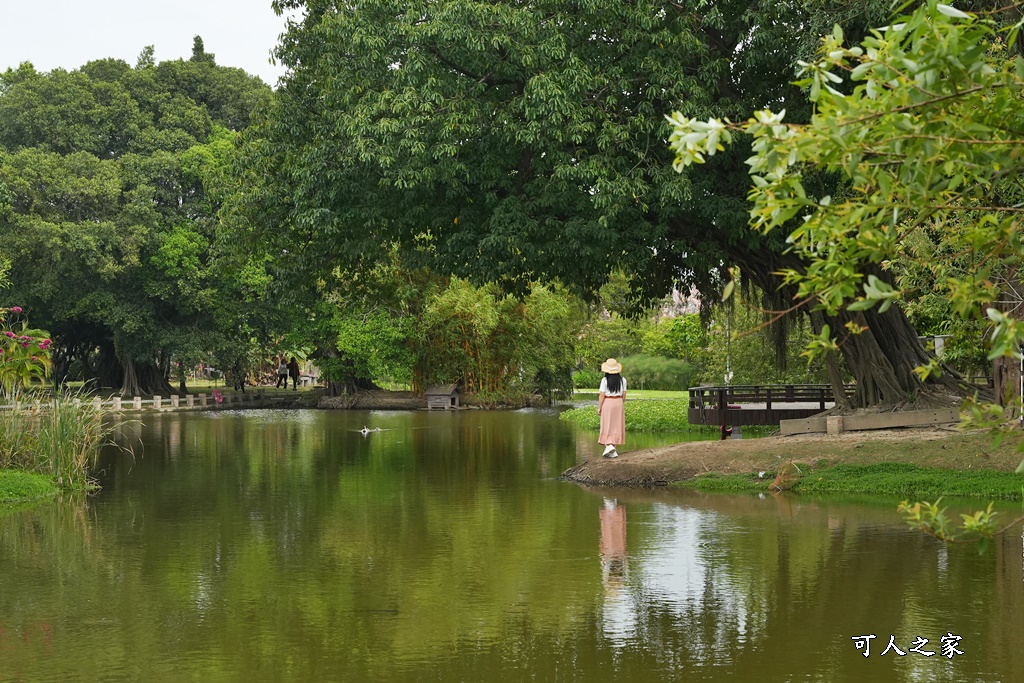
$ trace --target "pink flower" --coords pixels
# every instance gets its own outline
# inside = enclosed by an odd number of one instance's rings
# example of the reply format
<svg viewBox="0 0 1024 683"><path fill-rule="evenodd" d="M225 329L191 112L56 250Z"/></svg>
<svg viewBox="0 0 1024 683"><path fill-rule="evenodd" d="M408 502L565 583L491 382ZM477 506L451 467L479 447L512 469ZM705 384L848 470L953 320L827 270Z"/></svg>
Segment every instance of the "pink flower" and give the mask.
<svg viewBox="0 0 1024 683"><path fill-rule="evenodd" d="M19 339L23 341L30 340L31 338L31 337L24 335L20 336Z"/></svg>
<svg viewBox="0 0 1024 683"><path fill-rule="evenodd" d="M16 313L20 313L24 310L19 306L15 306L10 308L11 311Z"/></svg>
<svg viewBox="0 0 1024 683"><path fill-rule="evenodd" d="M32 356L31 359L32 361L36 361L38 360L36 356Z"/></svg>
<svg viewBox="0 0 1024 683"><path fill-rule="evenodd" d="M29 344L26 342L22 342L21 345L24 348L28 348Z"/></svg>
<svg viewBox="0 0 1024 683"><path fill-rule="evenodd" d="M11 331L7 331L3 333L10 338L14 338L16 335Z"/></svg>

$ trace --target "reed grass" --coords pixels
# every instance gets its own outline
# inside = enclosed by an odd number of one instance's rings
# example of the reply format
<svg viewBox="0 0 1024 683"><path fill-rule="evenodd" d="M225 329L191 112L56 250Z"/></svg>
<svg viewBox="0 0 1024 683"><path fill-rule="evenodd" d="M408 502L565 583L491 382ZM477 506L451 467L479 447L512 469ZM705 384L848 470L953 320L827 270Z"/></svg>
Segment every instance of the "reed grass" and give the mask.
<svg viewBox="0 0 1024 683"><path fill-rule="evenodd" d="M64 391L53 396L42 409L9 408L0 412L0 469L13 469L49 475L62 490L84 490L96 486L90 474L103 446L116 443L117 424L109 420L88 401L76 400L81 397L72 391Z"/></svg>

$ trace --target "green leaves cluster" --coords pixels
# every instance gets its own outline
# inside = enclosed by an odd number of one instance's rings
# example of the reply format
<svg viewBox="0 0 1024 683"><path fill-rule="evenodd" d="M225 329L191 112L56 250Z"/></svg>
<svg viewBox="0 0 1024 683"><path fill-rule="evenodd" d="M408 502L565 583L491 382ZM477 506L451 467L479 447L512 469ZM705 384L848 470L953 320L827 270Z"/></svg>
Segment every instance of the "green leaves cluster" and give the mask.
<svg viewBox="0 0 1024 683"><path fill-rule="evenodd" d="M57 380L64 380L74 364L79 377L135 392L165 390L171 362L188 365L222 351L234 357L267 327L268 307L257 305L268 285L252 272L264 268L259 256L226 259L218 247L217 213L230 186L227 178L237 130L247 125L254 108L269 100L270 89L244 71L216 66L210 55L198 60L153 63L151 49L135 69L120 60L98 60L73 71L36 72L29 63L0 75L0 234L5 258L11 263L9 296L32 311L33 318L51 330L59 348Z"/></svg>
<svg viewBox="0 0 1024 683"><path fill-rule="evenodd" d="M15 397L22 389L34 381L43 382L49 374L52 364L50 348L52 341L44 331L30 328L22 315L22 308L18 306L0 308L0 389L8 399Z"/></svg>
<svg viewBox="0 0 1024 683"><path fill-rule="evenodd" d="M782 229L807 268L786 270L786 281L797 285L799 297L813 297L826 312L888 307L900 294L877 275L895 254L912 257L899 246L920 231L946 243L948 254L975 253L977 269L940 283L957 316L976 317L1000 296L999 280L1014 272L1019 262L1019 207L1011 200L1019 191L1020 93L1024 78L1024 60L1006 55L1005 46L1016 40L1017 26L1004 35L991 20L980 19L933 1L873 32L859 46L845 47L840 29L825 38L816 61L802 64L803 81L816 108L809 125L785 124L783 112L760 111L744 125L723 122L727 129L752 136L754 154L747 160L753 181L751 223L759 231ZM678 116L671 118L678 167L701 162L704 154L714 152L712 129L702 122ZM1015 325L994 313L996 325L992 338L991 357L1010 352L1023 337ZM842 196L815 196L806 182L811 168L843 178Z"/></svg>
<svg viewBox="0 0 1024 683"><path fill-rule="evenodd" d="M899 504L898 511L910 526L938 539L945 542L976 542L979 553L984 553L993 537L1021 522L1024 517L1016 518L1005 525L996 519L1000 514L993 510L993 503L989 503L985 510L976 511L972 514L960 513L960 524L955 523L946 513L948 508L941 507L942 497L933 502L921 501L912 504L905 500Z"/></svg>
<svg viewBox="0 0 1024 683"><path fill-rule="evenodd" d="M534 282L557 282L589 297L618 269L635 276L634 288L650 298L666 294L676 279L713 289L724 260L724 244L747 246L761 240L735 236L745 228L736 187L727 180L743 168L717 165L712 174L693 174L682 181L669 169L670 153L660 142L668 132L662 114L683 105L686 115L727 116L800 94L776 66L796 53L791 36L806 16L799 3L765 3L731 0L709 7L699 2L478 3L465 0L342 3L287 0L277 6L303 14L284 37L277 56L289 70L267 123L254 132L249 160L255 185L240 201L265 240L295 245L289 262L322 275L337 264L347 268L380 258L390 244L398 244L409 263L522 293Z"/></svg>

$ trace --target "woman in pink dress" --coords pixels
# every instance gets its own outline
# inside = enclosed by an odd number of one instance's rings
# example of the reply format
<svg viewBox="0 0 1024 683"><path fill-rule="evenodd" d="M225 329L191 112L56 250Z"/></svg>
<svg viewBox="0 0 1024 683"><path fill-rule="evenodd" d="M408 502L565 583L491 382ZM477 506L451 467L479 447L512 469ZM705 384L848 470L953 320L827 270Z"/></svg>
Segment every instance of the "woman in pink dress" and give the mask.
<svg viewBox="0 0 1024 683"><path fill-rule="evenodd" d="M625 428L624 403L626 395L626 381L621 375L621 365L613 358L609 358L602 364L601 369L605 374L600 385L598 400L598 412L600 416L600 427L599 444L606 445L602 456L611 458L618 457L616 446L623 444L625 440Z"/></svg>

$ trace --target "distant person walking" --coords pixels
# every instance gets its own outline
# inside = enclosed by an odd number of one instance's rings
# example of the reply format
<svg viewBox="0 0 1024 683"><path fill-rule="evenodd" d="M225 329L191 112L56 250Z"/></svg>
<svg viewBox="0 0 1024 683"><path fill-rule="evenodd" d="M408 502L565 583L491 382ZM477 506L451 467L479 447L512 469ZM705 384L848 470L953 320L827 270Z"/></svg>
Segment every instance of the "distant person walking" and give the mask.
<svg viewBox="0 0 1024 683"><path fill-rule="evenodd" d="M598 411L600 418L600 425L599 444L606 446L603 453L603 457L614 458L619 456L616 446L625 443L625 426L624 403L626 395L626 381L621 375L621 365L613 358L609 358L602 364L601 369L605 374L600 383L598 402Z"/></svg>
<svg viewBox="0 0 1024 683"><path fill-rule="evenodd" d="M297 391L297 385L300 373L300 369L299 364L296 358L293 355L287 365L288 374L291 378L293 383L293 391ZM285 387L287 388L287 381L286 379Z"/></svg>
<svg viewBox="0 0 1024 683"><path fill-rule="evenodd" d="M288 376L289 370L285 355L281 354L275 357L275 363L277 366L277 381L276 388L279 388L283 385L287 389Z"/></svg>

